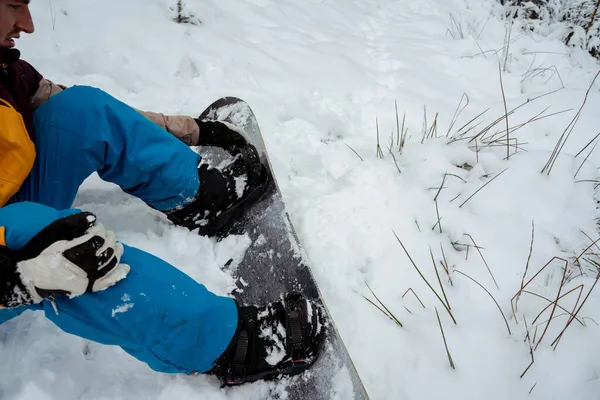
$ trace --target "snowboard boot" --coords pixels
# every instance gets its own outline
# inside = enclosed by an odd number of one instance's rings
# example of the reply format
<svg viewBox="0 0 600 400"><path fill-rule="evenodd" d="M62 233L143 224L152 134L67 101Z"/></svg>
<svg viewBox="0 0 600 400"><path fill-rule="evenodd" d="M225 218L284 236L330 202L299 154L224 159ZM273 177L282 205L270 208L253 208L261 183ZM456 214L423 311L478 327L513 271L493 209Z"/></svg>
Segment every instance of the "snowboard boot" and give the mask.
<svg viewBox="0 0 600 400"><path fill-rule="evenodd" d="M321 308L311 301L307 300L298 294L289 294L283 301L271 303L262 307L238 307L238 326L233 338L225 352L216 360L214 369L206 373L218 376L226 387L260 380L271 380L283 375L290 376L300 374L311 366L317 359L325 331Z"/></svg>
<svg viewBox="0 0 600 400"><path fill-rule="evenodd" d="M200 183L198 192L195 198L183 207L165 212L168 218L175 224L186 227L191 230L198 229L198 234L210 236L224 236L235 222L249 206L258 200L266 191L270 178L270 174L267 167L263 165L255 148L251 144L242 147L238 147L233 151L234 157L233 162L222 169L212 168L205 164L199 165L198 170Z"/></svg>

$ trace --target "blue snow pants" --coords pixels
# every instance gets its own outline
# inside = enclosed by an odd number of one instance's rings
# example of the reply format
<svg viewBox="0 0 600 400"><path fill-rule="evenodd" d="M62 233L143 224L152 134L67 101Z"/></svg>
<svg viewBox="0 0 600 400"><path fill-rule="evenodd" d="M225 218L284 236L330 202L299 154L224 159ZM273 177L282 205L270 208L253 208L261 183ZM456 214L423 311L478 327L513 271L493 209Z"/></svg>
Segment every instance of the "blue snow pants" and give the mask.
<svg viewBox="0 0 600 400"><path fill-rule="evenodd" d="M98 89L76 86L55 95L40 107L34 114L36 158L33 169L18 193L0 211L0 226L5 226L7 247L19 249L42 229L55 220L79 211L70 209L80 184L96 170L103 179L117 184L126 192L136 196L158 210L167 210L185 203L197 193L199 185L197 170L199 156L183 143L133 109ZM49 300L36 305L0 310L0 324L28 310L43 310L45 316L66 332L107 345L117 345L155 370L167 373L207 372L227 347L237 327L237 309L233 299L214 295L202 285L164 261L138 249L125 246L122 262L131 265L131 270L126 279L103 291L85 294L75 298L55 298L58 315Z"/></svg>

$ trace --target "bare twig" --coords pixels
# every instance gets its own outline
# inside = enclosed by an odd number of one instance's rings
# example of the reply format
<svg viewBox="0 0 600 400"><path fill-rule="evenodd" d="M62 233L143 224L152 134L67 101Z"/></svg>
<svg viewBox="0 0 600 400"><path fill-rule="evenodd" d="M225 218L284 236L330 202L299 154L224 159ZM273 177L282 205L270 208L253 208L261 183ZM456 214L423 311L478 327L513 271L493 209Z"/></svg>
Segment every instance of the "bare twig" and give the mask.
<svg viewBox="0 0 600 400"><path fill-rule="evenodd" d="M598 0L592 15L588 24L585 29L586 36L589 32L589 30L592 26L595 20L595 18L599 8L600 8L600 0Z"/></svg>

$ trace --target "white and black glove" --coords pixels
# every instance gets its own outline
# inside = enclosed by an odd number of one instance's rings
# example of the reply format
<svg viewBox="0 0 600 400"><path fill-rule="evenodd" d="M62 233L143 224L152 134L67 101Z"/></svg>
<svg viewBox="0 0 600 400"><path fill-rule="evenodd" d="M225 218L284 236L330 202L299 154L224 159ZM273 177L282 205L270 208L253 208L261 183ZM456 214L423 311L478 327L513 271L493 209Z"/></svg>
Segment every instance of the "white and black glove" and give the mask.
<svg viewBox="0 0 600 400"><path fill-rule="evenodd" d="M199 127L199 140L198 144L201 146L213 146L222 148L226 150L230 151L247 146L250 143L247 135L243 130L236 126L225 121L203 120L195 119L195 120Z"/></svg>
<svg viewBox="0 0 600 400"><path fill-rule="evenodd" d="M0 306L11 307L27 304L34 304L52 296L64 296L75 297L85 293L104 290L126 277L130 269L129 265L119 263L123 252L123 246L117 242L114 233L106 230L93 214L85 212L71 215L53 222L31 239L22 249L12 250L0 245Z"/></svg>

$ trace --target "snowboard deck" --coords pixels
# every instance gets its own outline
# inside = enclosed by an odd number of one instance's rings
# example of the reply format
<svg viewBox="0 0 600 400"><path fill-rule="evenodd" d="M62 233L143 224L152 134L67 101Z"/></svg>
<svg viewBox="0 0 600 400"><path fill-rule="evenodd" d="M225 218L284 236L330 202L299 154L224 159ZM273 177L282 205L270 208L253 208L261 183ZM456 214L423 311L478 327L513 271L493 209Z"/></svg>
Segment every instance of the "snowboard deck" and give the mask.
<svg viewBox="0 0 600 400"><path fill-rule="evenodd" d="M231 294L242 304L261 304L281 300L282 296L290 292L302 293L305 297L316 302L324 311L325 337L319 357L308 370L297 376L285 378L285 396L275 389L270 398L283 398L291 400L331 400L335 399L352 400L367 400L368 396L350 357L329 313L310 269L309 264L287 212L271 166L266 147L253 111L243 100L233 97L225 97L214 102L200 115L199 119L226 121L244 130L259 153L264 164L269 167L271 176L266 193L243 214L233 225L228 234L248 235L251 242L241 261L229 270L236 279L237 289ZM214 148L204 148L201 152L203 157L222 158ZM229 264L222 266L226 270L230 268Z"/></svg>

